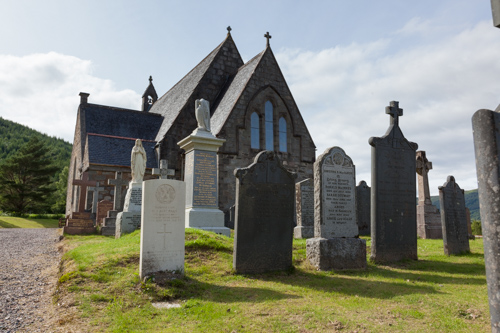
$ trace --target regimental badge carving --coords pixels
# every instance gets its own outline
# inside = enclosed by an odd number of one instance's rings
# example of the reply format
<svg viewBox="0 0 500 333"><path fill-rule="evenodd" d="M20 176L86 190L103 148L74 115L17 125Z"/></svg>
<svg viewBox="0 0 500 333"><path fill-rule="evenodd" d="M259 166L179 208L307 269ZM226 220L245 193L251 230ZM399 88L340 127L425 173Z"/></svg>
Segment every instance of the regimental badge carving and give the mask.
<svg viewBox="0 0 500 333"><path fill-rule="evenodd" d="M344 158L343 157L341 153L339 152L337 152L333 154L333 160L334 164L338 165L342 165L343 163Z"/></svg>
<svg viewBox="0 0 500 333"><path fill-rule="evenodd" d="M164 204L168 204L172 203L175 199L175 189L171 186L167 184L166 184L159 186L156 192L156 198L158 202Z"/></svg>

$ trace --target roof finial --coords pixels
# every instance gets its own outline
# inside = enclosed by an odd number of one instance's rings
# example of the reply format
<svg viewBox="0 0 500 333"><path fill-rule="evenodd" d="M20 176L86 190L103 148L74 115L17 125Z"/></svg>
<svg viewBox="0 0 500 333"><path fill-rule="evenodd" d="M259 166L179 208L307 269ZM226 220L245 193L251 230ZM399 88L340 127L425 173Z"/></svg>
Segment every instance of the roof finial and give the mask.
<svg viewBox="0 0 500 333"><path fill-rule="evenodd" d="M271 46L270 45L269 40L270 39L273 37L268 33L270 32L265 32L267 33L263 36L267 39L266 46L267 47Z"/></svg>
<svg viewBox="0 0 500 333"><path fill-rule="evenodd" d="M229 26L227 27L228 35L232 34L231 33L232 28Z"/></svg>
<svg viewBox="0 0 500 333"><path fill-rule="evenodd" d="M149 78L150 83L152 83L153 80L151 74Z"/></svg>

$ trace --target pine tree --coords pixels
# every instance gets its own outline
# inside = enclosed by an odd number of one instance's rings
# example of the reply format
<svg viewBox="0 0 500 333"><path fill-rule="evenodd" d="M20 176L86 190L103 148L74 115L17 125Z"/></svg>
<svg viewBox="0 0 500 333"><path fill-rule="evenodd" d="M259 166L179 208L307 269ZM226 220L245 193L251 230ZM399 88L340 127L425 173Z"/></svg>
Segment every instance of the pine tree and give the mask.
<svg viewBox="0 0 500 333"><path fill-rule="evenodd" d="M55 186L52 183L52 179L59 167L53 165L50 149L36 136L27 143L14 155L4 161L0 166L0 207L3 211L20 213L35 212L41 213L47 211L50 197L55 190Z"/></svg>
<svg viewBox="0 0 500 333"><path fill-rule="evenodd" d="M68 178L68 166L65 166L59 175L59 179L55 185L56 187L56 191L54 194L53 198L55 202L52 206L52 211L55 213L64 213L66 206L66 198Z"/></svg>

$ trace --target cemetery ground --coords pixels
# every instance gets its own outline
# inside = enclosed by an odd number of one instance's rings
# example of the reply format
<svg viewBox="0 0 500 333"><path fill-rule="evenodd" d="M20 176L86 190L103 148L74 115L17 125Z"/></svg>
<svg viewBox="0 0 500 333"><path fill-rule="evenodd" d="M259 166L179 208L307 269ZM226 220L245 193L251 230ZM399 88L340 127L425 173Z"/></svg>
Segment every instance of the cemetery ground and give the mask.
<svg viewBox="0 0 500 333"><path fill-rule="evenodd" d="M53 218L50 216L29 215L26 217L18 217L4 216L0 215L0 229L3 228L58 228L58 220ZM41 217L47 217L45 218L39 218Z"/></svg>
<svg viewBox="0 0 500 333"><path fill-rule="evenodd" d="M390 265L375 265L369 262L366 271L317 271L306 259L306 240L293 240L293 269L289 271L252 275L237 275L232 268L233 239L196 229L186 229L185 276L165 275L140 281L138 274L140 230L119 239L97 235L81 236L67 236L63 241L65 253L61 260L58 287L53 299L59 315L58 327L66 331L103 332L319 332L332 331L355 332L488 332L490 328L482 239L470 241L471 254L444 256L442 240L418 239L418 261L406 261ZM154 303L179 306L176 308L155 308ZM366 236L368 248L371 240Z"/></svg>

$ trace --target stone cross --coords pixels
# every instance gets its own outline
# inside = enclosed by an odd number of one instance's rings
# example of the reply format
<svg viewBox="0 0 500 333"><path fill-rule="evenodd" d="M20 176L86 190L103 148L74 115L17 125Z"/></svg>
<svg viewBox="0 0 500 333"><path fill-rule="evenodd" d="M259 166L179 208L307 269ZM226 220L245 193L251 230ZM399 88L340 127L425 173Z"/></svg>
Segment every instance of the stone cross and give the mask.
<svg viewBox="0 0 500 333"><path fill-rule="evenodd" d="M229 35L232 29L229 25L227 28L228 33Z"/></svg>
<svg viewBox="0 0 500 333"><path fill-rule="evenodd" d="M93 198L92 209L92 213L96 213L96 209L98 200L98 194L99 192L104 190L104 187L99 187L99 183L97 182L96 181L96 185L92 187L88 187L88 191L93 192Z"/></svg>
<svg viewBox="0 0 500 333"><path fill-rule="evenodd" d="M399 108L399 102L397 101L391 101L389 107L388 105L385 109L386 114L390 114L391 116L391 120L390 124L393 125L399 126L398 118L399 116L403 116L403 109Z"/></svg>
<svg viewBox="0 0 500 333"><path fill-rule="evenodd" d="M162 224L164 225L163 231L160 231L156 233L159 234L163 234L163 250L167 249L166 248L166 234L168 233L172 233L165 230L167 229L166 224Z"/></svg>
<svg viewBox="0 0 500 333"><path fill-rule="evenodd" d="M86 203L87 187L90 186L96 186L97 182L89 180L89 176L87 172L82 173L82 179L73 179L72 184L78 186L80 186L80 193L78 209L79 212L84 212L86 207Z"/></svg>
<svg viewBox="0 0 500 333"><path fill-rule="evenodd" d="M425 151L417 151L416 156L416 171L418 175L418 186L419 204L421 203L426 205L430 205L432 204L430 196L429 184L428 177L428 173L432 168L432 162L428 161Z"/></svg>
<svg viewBox="0 0 500 333"><path fill-rule="evenodd" d="M112 185L115 186L114 197L114 205L113 210L117 211L121 211L123 210L122 203L122 199L123 195L122 191L122 187L128 185L128 181L122 179L122 172L116 172L115 175L115 179L108 179L108 185Z"/></svg>
<svg viewBox="0 0 500 333"><path fill-rule="evenodd" d="M265 32L267 33L263 36L267 39L266 45L268 48L270 44L269 41L272 37L269 33L270 32Z"/></svg>
<svg viewBox="0 0 500 333"><path fill-rule="evenodd" d="M160 168L153 168L152 175L156 176L160 176L160 179L168 179L168 176L174 176L175 174L175 170L173 169L168 169L168 161L166 160L160 160Z"/></svg>

